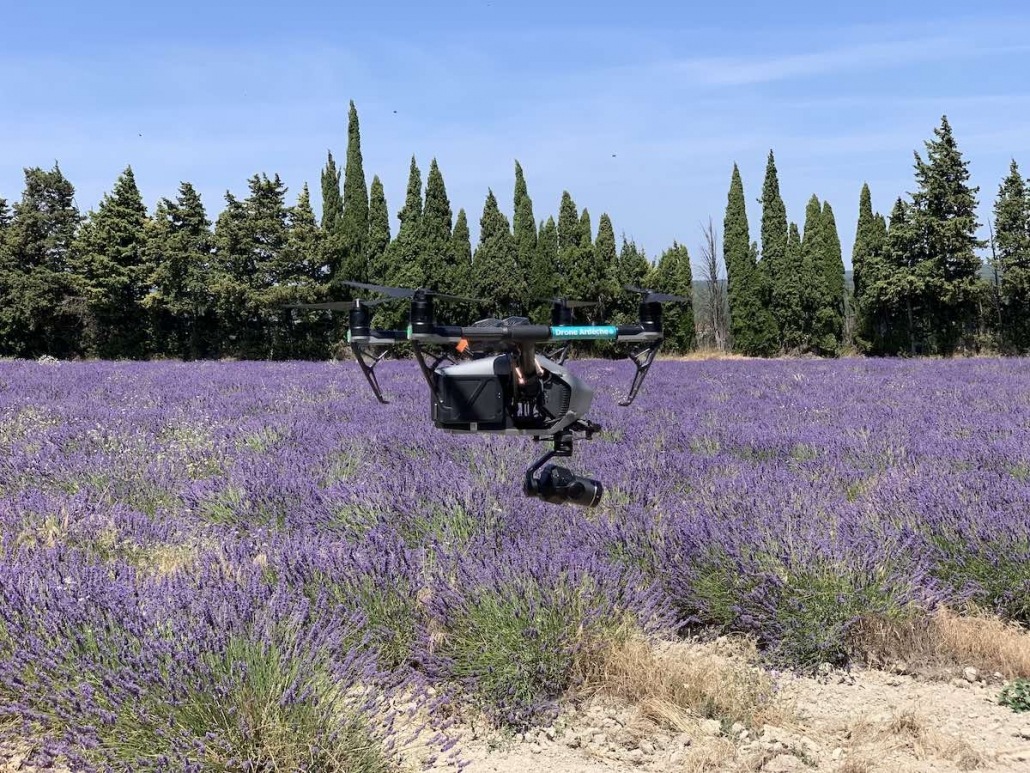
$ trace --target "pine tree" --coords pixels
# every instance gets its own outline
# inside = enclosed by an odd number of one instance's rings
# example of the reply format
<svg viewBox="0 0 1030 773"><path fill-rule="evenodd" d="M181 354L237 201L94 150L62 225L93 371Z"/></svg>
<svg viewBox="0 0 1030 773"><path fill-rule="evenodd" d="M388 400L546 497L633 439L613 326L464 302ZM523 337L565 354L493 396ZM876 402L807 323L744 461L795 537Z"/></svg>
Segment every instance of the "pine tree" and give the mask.
<svg viewBox="0 0 1030 773"><path fill-rule="evenodd" d="M507 317L526 294L526 288L517 269L517 250L508 220L500 210L495 195L489 190L480 223L480 241L475 252L473 264L473 280L476 296L494 300L499 314Z"/></svg>
<svg viewBox="0 0 1030 773"><path fill-rule="evenodd" d="M34 357L45 354L61 357L72 355L76 351L79 320L76 310L76 290L71 281L70 267L74 241L81 217L74 203L75 190L56 164L52 169L30 168L25 170L25 184L21 200L13 205L13 213L5 229L4 248L0 250L0 353L6 356Z"/></svg>
<svg viewBox="0 0 1030 773"><path fill-rule="evenodd" d="M148 345L146 328L139 321L144 317L142 303L145 292L146 269L144 256L148 215L130 166L120 175L111 194L105 194L97 210L91 213L78 236L73 266L79 291L83 297L88 320L84 332L85 354L105 358L140 357L146 355Z"/></svg>
<svg viewBox="0 0 1030 773"><path fill-rule="evenodd" d="M146 245L147 292L141 304L149 310L156 352L173 357L189 360L208 356L213 352L217 321L214 316L213 301L208 287L213 246L210 222L199 194L189 182L182 182L176 200L160 199L151 223Z"/></svg>
<svg viewBox="0 0 1030 773"><path fill-rule="evenodd" d="M285 203L286 189L278 175L271 179L262 174L252 176L248 182L250 195L242 202L227 192L226 205L215 226L216 268L213 286L224 345L224 354L249 359L265 359L274 353L273 328L283 320L278 298L270 292L275 285L292 279L295 271L286 253L289 213Z"/></svg>
<svg viewBox="0 0 1030 773"><path fill-rule="evenodd" d="M796 303L796 277L790 275L788 268L785 264L788 233L786 209L780 193L777 170L772 149L769 151L761 201L762 209L761 240L762 248L761 264L770 288L769 303L782 337L785 339L800 327L802 322L797 315L799 310Z"/></svg>
<svg viewBox="0 0 1030 773"><path fill-rule="evenodd" d="M994 232L997 265L1001 276L999 291L1002 345L1006 351L1023 354L1030 350L1030 191L1020 172L1017 162L1012 159L1009 173L1000 186L994 206Z"/></svg>
<svg viewBox="0 0 1030 773"><path fill-rule="evenodd" d="M367 281L368 262L367 245L369 229L369 194L366 185L361 151L359 122L354 102L350 101L349 107L347 161L344 173L343 198L343 209L339 224L341 251L341 279L356 281ZM350 293L344 297L354 297L355 288L340 286Z"/></svg>
<svg viewBox="0 0 1030 773"><path fill-rule="evenodd" d="M373 179L370 189L370 202L368 248L369 281L378 284L384 284L388 279L388 267L386 263L386 255L391 239L389 212L385 196L385 191L380 179L377 174Z"/></svg>
<svg viewBox="0 0 1030 773"><path fill-rule="evenodd" d="M731 320L731 329L734 351L753 356L767 356L773 353L777 345L774 317L763 303L763 282L757 264L757 245L750 242L743 185L738 166L734 164L724 223L723 252L726 267Z"/></svg>
<svg viewBox="0 0 1030 773"><path fill-rule="evenodd" d="M976 212L978 187L970 187L968 166L957 146L947 117L943 116L940 126L934 129L935 139L926 142L927 161L915 153L915 176L918 190L912 194L911 223L925 254L925 281L932 304L928 303L923 312L927 317L921 322L927 331L927 344L932 351L946 354L968 344L975 330L978 297L982 284L980 276L981 262L975 251L985 244L975 236L978 226Z"/></svg>
<svg viewBox="0 0 1030 773"><path fill-rule="evenodd" d="M460 295L470 295L474 290L472 279L472 268L473 264L470 233L464 208L458 210L458 213L452 235L451 253L454 260L453 293Z"/></svg>
<svg viewBox="0 0 1030 773"><path fill-rule="evenodd" d="M420 260L424 286L446 292L453 292L456 271L454 257L451 252L452 230L452 212L442 174L435 158L431 162L427 180L421 232Z"/></svg>
<svg viewBox="0 0 1030 773"><path fill-rule="evenodd" d="M264 290L263 304L279 317L272 330L271 357L284 359L323 358L329 354L332 336L338 327L336 318L326 313L292 313L281 306L295 302L309 303L329 300L329 289L323 264L320 259L323 234L317 223L311 204L308 186L304 184L296 204L288 210L288 231L282 253L281 270L277 283Z"/></svg>

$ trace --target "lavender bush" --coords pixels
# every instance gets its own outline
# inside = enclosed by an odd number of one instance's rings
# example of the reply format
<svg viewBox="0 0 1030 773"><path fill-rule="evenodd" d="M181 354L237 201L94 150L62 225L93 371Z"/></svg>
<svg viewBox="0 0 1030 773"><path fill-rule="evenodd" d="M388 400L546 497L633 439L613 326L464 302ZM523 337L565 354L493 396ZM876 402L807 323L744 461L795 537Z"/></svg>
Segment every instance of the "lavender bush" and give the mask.
<svg viewBox="0 0 1030 773"><path fill-rule="evenodd" d="M519 726L545 718L574 678L576 658L631 628L666 636L684 624L753 633L771 657L797 665L847 660L850 628L862 617L919 615L939 604L974 605L1030 623L1030 369L1026 360L961 361L659 362L631 408L615 404L632 375L628 362L597 361L573 365L597 389L592 417L606 428L600 438L578 445L571 467L604 481L607 495L596 511L554 506L521 497L522 475L541 447L511 438L446 435L431 428L425 387L413 362L385 362L380 370L391 404L377 404L353 365L320 363L0 363L0 734L39 738L42 757L62 755L87 768L208 767L237 771L272 764L333 770L357 746L368 751L364 770L391 770L416 730L437 733L432 701L468 701L500 722Z"/></svg>

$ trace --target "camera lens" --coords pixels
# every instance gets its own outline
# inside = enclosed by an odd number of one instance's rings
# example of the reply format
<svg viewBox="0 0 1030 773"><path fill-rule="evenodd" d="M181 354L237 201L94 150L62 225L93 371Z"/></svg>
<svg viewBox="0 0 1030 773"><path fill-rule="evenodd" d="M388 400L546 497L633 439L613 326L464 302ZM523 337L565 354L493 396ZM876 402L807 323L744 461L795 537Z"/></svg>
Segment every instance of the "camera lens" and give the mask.
<svg viewBox="0 0 1030 773"><path fill-rule="evenodd" d="M547 465L542 471L539 479L532 488L536 489L530 493L549 503L560 504L568 503L585 507L596 507L604 494L601 482L576 475L566 468L558 466Z"/></svg>

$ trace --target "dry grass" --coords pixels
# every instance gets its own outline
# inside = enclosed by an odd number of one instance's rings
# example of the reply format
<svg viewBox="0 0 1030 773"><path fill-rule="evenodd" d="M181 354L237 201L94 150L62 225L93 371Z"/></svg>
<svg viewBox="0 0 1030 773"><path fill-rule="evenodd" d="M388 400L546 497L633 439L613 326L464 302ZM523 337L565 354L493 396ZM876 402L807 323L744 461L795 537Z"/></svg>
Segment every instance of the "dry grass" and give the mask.
<svg viewBox="0 0 1030 773"><path fill-rule="evenodd" d="M848 731L849 745L853 751L862 752L852 759L859 761L875 757L881 759L895 752L904 752L920 760L948 760L961 770L976 770L986 767L990 761L983 753L964 740L935 730L930 721L914 710L906 708L884 716L866 717L849 724Z"/></svg>
<svg viewBox="0 0 1030 773"><path fill-rule="evenodd" d="M941 610L932 616L903 622L872 619L864 621L856 630L853 640L854 649L869 665L881 667L903 662L912 670L944 674L944 669L971 666L990 673L1000 673L1007 679L1030 677L1030 632L1017 625L986 614L960 615L948 610Z"/></svg>
<svg viewBox="0 0 1030 773"><path fill-rule="evenodd" d="M786 724L794 718L793 706L781 697L771 676L758 666L754 644L745 640L726 641L720 646L679 643L658 647L640 637L628 637L616 641L580 665L586 691L617 697L637 706L647 719L678 732L683 732L696 727L699 718L715 719L728 724L739 722L749 727L759 727L763 724Z"/></svg>

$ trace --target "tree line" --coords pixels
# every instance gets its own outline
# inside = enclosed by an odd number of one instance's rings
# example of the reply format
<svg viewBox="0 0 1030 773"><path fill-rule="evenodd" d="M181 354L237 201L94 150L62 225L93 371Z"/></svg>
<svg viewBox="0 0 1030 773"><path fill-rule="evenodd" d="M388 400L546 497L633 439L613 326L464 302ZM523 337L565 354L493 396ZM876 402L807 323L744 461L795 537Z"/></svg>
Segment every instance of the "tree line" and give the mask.
<svg viewBox="0 0 1030 773"><path fill-rule="evenodd" d="M413 156L395 233L379 175L366 184L357 109L350 102L345 163L341 169L330 150L320 178L321 217L316 217L306 183L291 204L279 175L254 174L243 197L226 192L224 208L213 223L195 187L183 181L175 198L161 198L149 213L128 166L93 211L79 213L74 188L58 167L26 169L23 197L12 205L0 197L0 356L231 358L254 359L326 358L344 350L346 315L284 308L290 304L352 299L361 293L342 283L345 279L405 287L424 287L488 299L488 303L441 307L440 314L454 320L516 315L546 322L552 296L598 301L596 306L576 311L582 322L631 322L637 318L637 297L623 289L627 283L685 295L691 302L666 306L667 352L706 348L757 356L805 353L831 357L850 352L884 355L997 351L1024 354L1030 347L1030 188L1014 162L998 193L988 241L977 239L977 193L945 115L926 146L926 159L915 152L915 193L897 198L889 217L873 211L868 184L861 188L851 283L846 276L835 213L830 203L811 195L801 225L788 219L773 151L769 153L762 190L759 240L751 239L743 181L734 164L720 236L711 219L703 229L698 278L687 247L676 241L653 260L625 234L617 241L612 219L604 212L593 229L591 213L564 190L555 216L537 217L523 169L516 159L510 221L493 190L488 190L473 245L465 210L453 211L437 159L431 160L426 177ZM407 306L401 302L376 307L374 325L403 328ZM598 342L587 347L591 353L606 354L611 348ZM986 262L977 254L990 247Z"/></svg>
<svg viewBox="0 0 1030 773"><path fill-rule="evenodd" d="M914 152L915 192L896 198L889 217L873 211L868 183L861 188L856 235L852 255L853 277L848 287L833 208L813 195L808 202L802 227L787 220L774 157L770 151L760 202L762 206L760 244L750 239L742 180L734 165L723 227L723 253L727 275L728 316L727 347L745 355L770 356L787 353L811 353L828 357L854 351L876 355L948 355L983 351L1022 354L1030 350L1030 189L1014 159L997 195L988 240L978 239L977 209L979 188L971 185L968 164L961 153L946 115L925 145L926 157ZM706 336L712 327L703 316L699 321L699 335ZM990 246L990 257L983 261L977 252Z"/></svg>
<svg viewBox="0 0 1030 773"><path fill-rule="evenodd" d="M144 204L131 167L126 168L96 208L83 215L74 204L75 189L56 163L52 169L26 168L24 194L13 206L0 198L0 355L117 358L147 357L272 359L323 358L340 353L347 315L284 308L290 304L375 297L342 283L351 280L404 287L423 287L487 299L487 303L439 309L438 314L463 319L518 315L548 321L551 297L596 300L597 306L577 311L583 322L635 320L638 299L623 289L623 284L652 285L690 296L693 283L688 249L676 242L654 262L625 235L618 245L610 216L602 212L595 232L588 209L579 209L568 190L563 193L557 215L537 220L522 167L516 160L511 222L491 189L481 213L479 243L472 245L466 211L452 212L440 166L432 159L425 180L414 156L395 234L380 177L365 181L357 109L350 102L346 162L341 170L330 150L321 177L321 218L316 218L307 184L291 204L279 175L254 174L243 198L227 191L223 210L213 223L194 185L183 181L175 198L161 198L152 214ZM684 352L694 346L693 307L683 304L666 315L670 347ZM377 307L372 323L381 327L404 327L408 307L401 302Z"/></svg>

